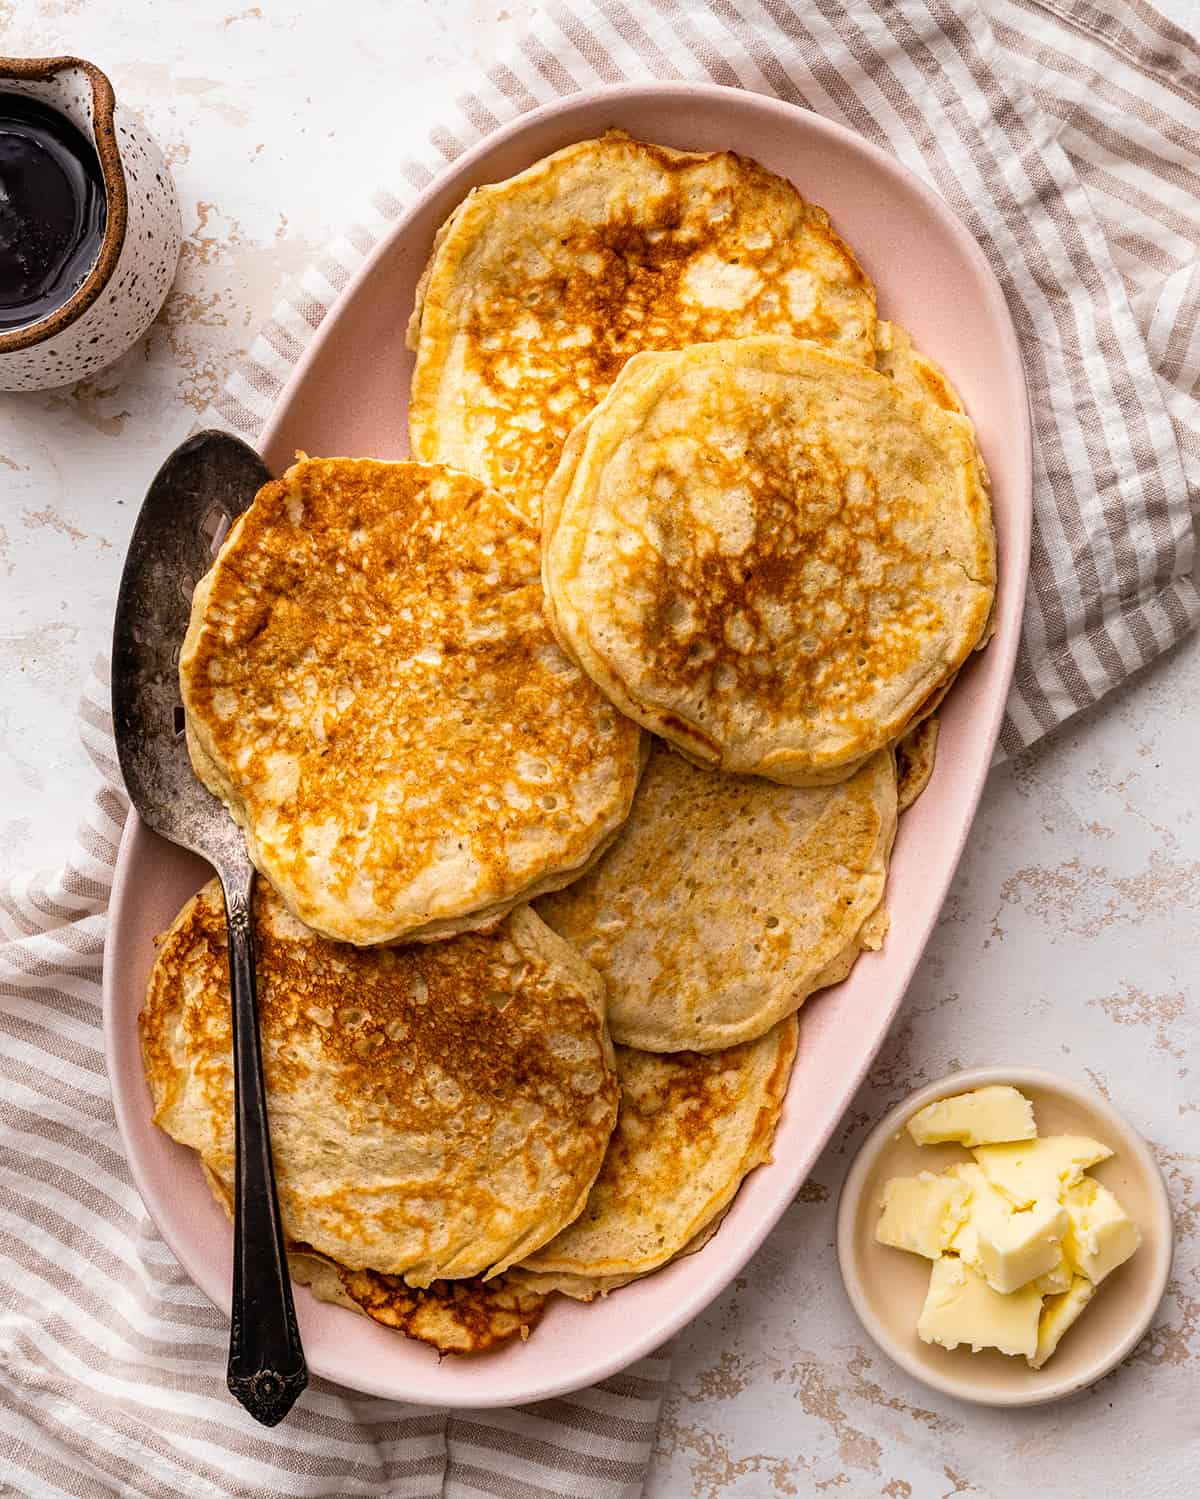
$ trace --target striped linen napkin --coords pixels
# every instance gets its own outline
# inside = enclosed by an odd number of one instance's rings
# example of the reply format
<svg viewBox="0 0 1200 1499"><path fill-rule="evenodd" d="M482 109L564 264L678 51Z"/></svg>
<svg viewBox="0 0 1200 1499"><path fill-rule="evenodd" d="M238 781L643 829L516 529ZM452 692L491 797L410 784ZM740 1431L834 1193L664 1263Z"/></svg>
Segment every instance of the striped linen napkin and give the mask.
<svg viewBox="0 0 1200 1499"><path fill-rule="evenodd" d="M1140 0L997 0L985 8L936 0L869 0L849 14L834 0L573 0L544 10L518 48L478 79L362 225L292 285L220 405L224 420L253 441L292 366L359 262L422 185L482 135L520 112L583 88L626 79L689 77L776 94L847 124L889 149L938 189L979 240L1003 283L1024 349L1036 428L1033 568L1023 645L1002 743L1008 754L1031 743L1176 642L1197 619L1187 485L1200 483L1200 48ZM157 1237L126 1171L111 1109L100 1041L100 970L109 886L126 805L114 761L103 667L81 706L82 734L104 780L66 869L53 877L11 881L0 903L0 1493L83 1496L377 1496L613 1499L641 1494L669 1362L663 1354L574 1397L512 1411L454 1415L354 1395L316 1380L280 1429L258 1429L223 1391L226 1326Z"/></svg>

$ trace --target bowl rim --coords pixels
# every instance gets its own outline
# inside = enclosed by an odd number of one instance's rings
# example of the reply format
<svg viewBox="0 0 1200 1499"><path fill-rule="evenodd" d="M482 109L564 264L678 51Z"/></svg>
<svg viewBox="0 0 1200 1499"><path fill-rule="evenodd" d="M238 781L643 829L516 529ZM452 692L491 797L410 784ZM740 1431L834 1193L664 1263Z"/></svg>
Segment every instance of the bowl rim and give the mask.
<svg viewBox="0 0 1200 1499"><path fill-rule="evenodd" d="M1114 1369L1137 1345L1153 1321L1167 1287L1174 1255L1174 1223L1169 1194L1159 1162L1149 1144L1131 1122L1099 1091L1065 1075L1034 1066L1015 1064L982 1066L953 1072L908 1094L879 1120L860 1146L840 1190L836 1218L836 1245L838 1262L846 1294L865 1331L887 1357L925 1385L967 1403L1004 1408L1030 1407L1064 1399L1092 1385ZM1059 1095L1099 1115L1119 1135L1131 1142L1131 1154L1148 1182L1154 1203L1155 1228L1146 1232L1140 1247L1154 1263L1154 1296L1145 1315L1135 1320L1107 1352L1085 1370L1027 1392L983 1393L952 1373L939 1374L920 1362L904 1344L893 1337L875 1313L864 1291L855 1247L857 1222L868 1176L888 1143L920 1108L945 1096L996 1084L1034 1088Z"/></svg>
<svg viewBox="0 0 1200 1499"><path fill-rule="evenodd" d="M955 802L955 831L940 854L938 878L948 885L963 850L998 735L1017 654L1032 520L1032 439L1026 384L1015 328L999 283L977 241L941 197L902 162L847 127L777 98L735 88L675 81L621 84L581 91L519 115L450 162L411 201L365 258L331 307L279 392L257 444L270 463L296 394L337 323L337 308L348 305L386 257L394 254L411 227L452 181L458 186L494 150L554 120L564 123L601 105L616 111L658 102L742 112L749 117L774 119L784 131L802 130L814 149L824 139L856 154L894 180L936 221L973 280L973 292L997 329L994 363L1002 368L1008 389L1020 393L1007 452L1013 488L1006 511L1010 532L1004 554L997 614L1002 627L988 647L990 694L977 708L970 742L978 763ZM550 1371L505 1382L497 1372L494 1389L449 1391L439 1385L424 1401L454 1408L500 1407L564 1395L610 1377L654 1351L706 1308L738 1274L775 1226L851 1102L897 1012L937 917L933 912L914 950L893 962L887 1001L871 1017L879 1026L877 1042L844 1071L826 1122L806 1140L802 1161L777 1158L774 1167L791 1184L758 1209L733 1250L687 1286L668 1311L642 1324L634 1317L620 1350L580 1358L577 1372ZM422 1399L371 1370L356 1370L352 1384L336 1358L333 1369L321 1358L309 1362L313 1371L367 1393L398 1399ZM135 847L150 836L132 812L121 843L112 899L133 899ZM118 976L105 944L105 1026L111 1068L118 1046L113 995ZM204 1288L194 1244L179 1248L151 1209L164 1238L194 1280ZM140 1191L145 1174L135 1166L134 1175ZM228 1295L213 1300L227 1310Z"/></svg>
<svg viewBox="0 0 1200 1499"><path fill-rule="evenodd" d="M79 71L88 79L92 98L92 141L99 159L106 200L105 232L97 256L83 281L69 298L40 319L0 334L0 356L18 352L52 339L76 322L96 301L114 274L126 237L128 217L128 193L123 162L117 142L115 120L116 101L110 80L95 64L73 55L42 58L0 57L0 92L9 84L45 82L64 72Z"/></svg>

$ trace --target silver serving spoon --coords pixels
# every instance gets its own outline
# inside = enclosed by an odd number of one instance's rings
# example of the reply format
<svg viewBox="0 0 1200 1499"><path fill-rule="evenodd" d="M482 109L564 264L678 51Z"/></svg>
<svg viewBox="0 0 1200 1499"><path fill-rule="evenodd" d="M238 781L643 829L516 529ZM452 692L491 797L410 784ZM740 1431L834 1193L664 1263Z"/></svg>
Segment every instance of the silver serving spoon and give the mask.
<svg viewBox="0 0 1200 1499"><path fill-rule="evenodd" d="M179 654L188 623L193 586L208 569L228 528L270 476L256 452L230 434L207 430L187 440L165 461L148 490L127 553L117 601L112 658L112 704L117 753L129 795L140 817L159 835L208 859L222 882L226 908L231 988L236 1130L233 1276L228 1388L256 1420L271 1427L284 1417L307 1383L307 1370L297 1327L273 1172L258 1030L251 900L254 872L240 831L224 807L195 776L188 756L178 678Z"/></svg>

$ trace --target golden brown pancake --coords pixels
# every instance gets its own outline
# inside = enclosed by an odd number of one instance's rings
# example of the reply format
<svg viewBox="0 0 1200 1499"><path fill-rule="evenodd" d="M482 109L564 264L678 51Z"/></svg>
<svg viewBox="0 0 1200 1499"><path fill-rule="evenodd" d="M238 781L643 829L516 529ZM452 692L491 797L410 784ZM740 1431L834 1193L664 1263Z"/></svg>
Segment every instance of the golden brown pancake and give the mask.
<svg viewBox="0 0 1200 1499"><path fill-rule="evenodd" d="M875 369L790 338L760 337L634 356L597 409L573 434L544 498L543 572L552 624L561 643L617 706L700 764L801 786L841 780L929 712L986 630L995 589L995 547L988 493L969 420L910 393Z"/></svg>
<svg viewBox="0 0 1200 1499"><path fill-rule="evenodd" d="M898 792L898 810L904 812L916 801L927 787L935 765L939 725L936 717L931 716L924 719L899 740L896 749Z"/></svg>
<svg viewBox="0 0 1200 1499"><path fill-rule="evenodd" d="M700 1248L729 1205L746 1174L771 1158L771 1145L796 1051L798 1028L794 1015L755 1041L708 1055L686 1052L656 1055L619 1047L616 1054L621 1087L621 1110L605 1162L581 1216L511 1273L539 1291L557 1290L584 1300L645 1275L683 1254Z"/></svg>
<svg viewBox="0 0 1200 1499"><path fill-rule="evenodd" d="M967 413L961 398L942 368L915 348L907 331L897 324L881 320L876 324L876 367L917 398L929 400L943 409L965 417ZM933 717L926 717L916 724L896 745L900 811L904 811L915 802L925 789L934 769L939 726ZM992 625L990 621L977 647L982 648L992 636ZM988 480L987 467L977 447L976 454L982 475ZM931 715L940 702L940 696L930 703L928 711Z"/></svg>
<svg viewBox="0 0 1200 1499"><path fill-rule="evenodd" d="M517 1282L508 1273L489 1280L438 1280L422 1290L411 1287L401 1278L367 1270L351 1271L308 1252L293 1252L288 1256L293 1279L309 1288L315 1296L367 1316L409 1338L429 1344L442 1353L469 1354L485 1353L515 1338L527 1338L541 1320L546 1298L531 1286Z"/></svg>
<svg viewBox="0 0 1200 1499"><path fill-rule="evenodd" d="M596 856L626 817L640 770L639 736L556 645L543 617L537 531L504 500L474 479L437 466L344 459L304 459L263 489L232 530L214 566L197 587L179 669L193 766L244 829L251 857L299 919L326 936L362 945L434 937L493 923L525 898L568 882Z"/></svg>
<svg viewBox="0 0 1200 1499"><path fill-rule="evenodd" d="M717 1050L762 1035L818 989L844 978L864 946L878 946L878 928L897 813L896 773L890 751L881 751L847 781L824 788L785 787L758 777L740 777L699 769L658 743L652 753L629 819L605 857L584 878L538 903L538 913L602 974L608 991L608 1021L614 1040L627 1046L660 1052Z"/></svg>
<svg viewBox="0 0 1200 1499"><path fill-rule="evenodd" d="M639 142L616 130L602 137L568 146L509 180L475 189L440 230L418 292L408 340L417 355L409 406L410 446L414 458L452 463L515 498L528 516L538 517L541 496L570 430L604 394L630 356L642 350L679 348L695 342L772 332L818 340L864 362L874 356L874 289L822 209L806 202L792 184L732 152L694 153Z"/></svg>
<svg viewBox="0 0 1200 1499"><path fill-rule="evenodd" d="M580 1212L602 1160L616 1115L618 1092L598 975L527 908L519 908L490 933L469 933L435 944L364 950L322 939L297 922L263 881L255 895L259 1021L275 1169L285 1236L348 1269L403 1276L410 1285L499 1273L551 1237ZM218 1198L231 1199L234 1169L233 1084L225 925L219 888L215 879L187 904L160 946L139 1023L156 1124L198 1152Z"/></svg>
<svg viewBox="0 0 1200 1499"><path fill-rule="evenodd" d="M916 349L907 331L897 324L887 321L879 321L876 326L875 364L877 369L891 378L914 396L932 401L939 408L966 416L965 408L957 392L940 366Z"/></svg>

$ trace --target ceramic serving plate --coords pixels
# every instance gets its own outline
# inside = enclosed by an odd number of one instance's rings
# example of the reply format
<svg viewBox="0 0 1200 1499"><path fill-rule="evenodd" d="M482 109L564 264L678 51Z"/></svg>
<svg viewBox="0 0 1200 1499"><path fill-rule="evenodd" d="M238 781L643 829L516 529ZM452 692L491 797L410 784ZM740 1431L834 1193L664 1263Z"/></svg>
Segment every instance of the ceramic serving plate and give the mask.
<svg viewBox="0 0 1200 1499"><path fill-rule="evenodd" d="M996 740L1017 646L1029 547L1031 451L1026 389L1015 335L1002 293L978 246L936 195L883 152L810 112L734 89L662 83L586 93L522 117L465 155L424 193L371 256L324 322L282 394L261 444L266 463L278 473L300 446L312 454L400 458L406 454L406 400L412 360L403 340L415 288L437 228L472 187L513 174L550 152L615 125L645 139L683 148L730 149L753 156L828 209L878 287L880 311L909 327L921 349L946 367L974 419L992 479L1001 568L994 640L964 671L945 704L936 773L928 792L902 820L889 881L890 933L883 952L862 956L848 981L809 1001L803 1010L799 1053L774 1147L774 1162L747 1179L719 1232L703 1251L589 1306L556 1298L531 1340L470 1361L447 1358L297 1289L297 1307L310 1368L317 1374L364 1392L448 1407L501 1406L551 1397L606 1377L653 1349L700 1312L744 1266L797 1192L876 1054L930 934L966 838ZM155 1130L140 1062L136 1022L158 934L209 874L206 865L157 839L131 814L117 864L105 961L106 1046L115 1105L134 1178L154 1220L182 1264L219 1307L229 1307L231 1232L191 1153Z"/></svg>

